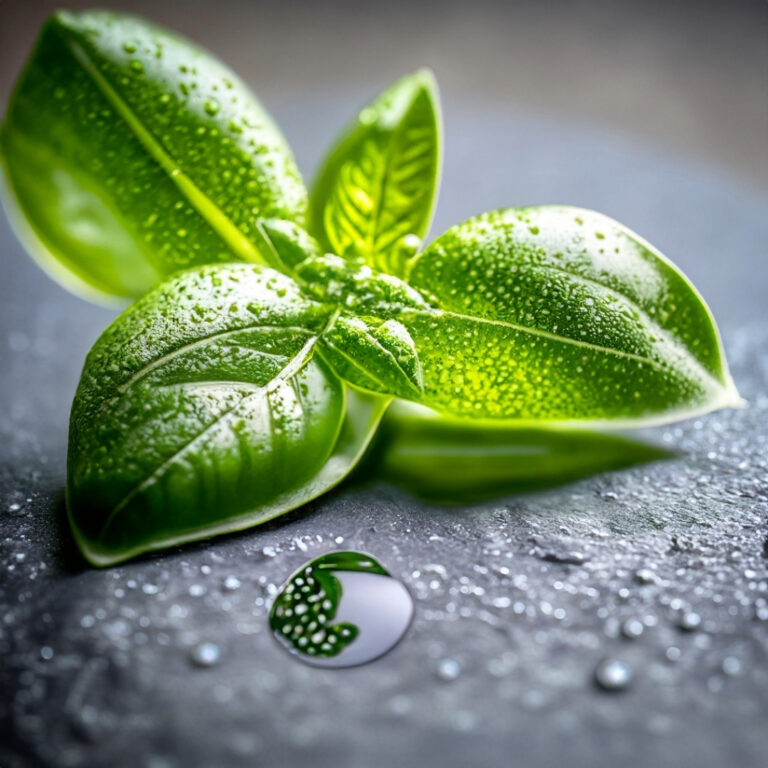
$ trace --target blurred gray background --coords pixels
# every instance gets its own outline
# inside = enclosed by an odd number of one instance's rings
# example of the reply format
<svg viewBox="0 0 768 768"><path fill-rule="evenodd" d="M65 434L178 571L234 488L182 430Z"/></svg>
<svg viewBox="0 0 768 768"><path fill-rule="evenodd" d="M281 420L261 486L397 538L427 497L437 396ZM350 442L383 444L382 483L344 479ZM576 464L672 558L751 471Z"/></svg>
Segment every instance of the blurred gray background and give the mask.
<svg viewBox="0 0 768 768"><path fill-rule="evenodd" d="M762 0L507 2L276 2L145 0L99 4L139 13L193 37L226 61L253 87L287 135L308 180L332 138L361 105L399 76L422 65L434 68L442 90L446 137L443 185L433 232L490 207L559 202L592 207L620 219L663 250L688 274L715 311L738 387L750 406L655 430L650 437L681 451L677 458L531 494L465 507L431 508L388 486L347 486L267 526L98 571L87 567L75 549L62 512L68 413L84 356L115 312L72 297L34 266L0 214L0 765L4 768L83 766L122 768L249 768L275 766L496 768L502 766L761 768L768 763L768 268L768 4ZM275 588L305 560L340 546L368 551L408 585L416 597L416 619L404 642L379 662L343 672L311 670L281 652L267 632L266 610ZM43 20L55 4L36 0L0 0L0 106L4 103ZM619 657L635 672L629 690L613 695L597 689L594 669L604 657ZM206 670L195 666L189 654L203 640L220 646L220 663Z"/></svg>
<svg viewBox="0 0 768 768"><path fill-rule="evenodd" d="M442 88L449 120L454 111L470 111L477 105L505 106L524 112L606 126L627 136L700 157L743 175L768 190L768 6L764 0L642 0L524 0L457 2L306 0L261 1L233 0L140 0L60 3L37 0L0 0L0 99L3 103L45 15L55 8L110 7L145 15L191 36L219 55L248 81L269 107L279 106L286 94L344 92L363 98L412 68L433 66ZM290 140L299 134L295 124L282 120ZM314 161L297 147L301 160ZM303 120L317 119L304 112Z"/></svg>

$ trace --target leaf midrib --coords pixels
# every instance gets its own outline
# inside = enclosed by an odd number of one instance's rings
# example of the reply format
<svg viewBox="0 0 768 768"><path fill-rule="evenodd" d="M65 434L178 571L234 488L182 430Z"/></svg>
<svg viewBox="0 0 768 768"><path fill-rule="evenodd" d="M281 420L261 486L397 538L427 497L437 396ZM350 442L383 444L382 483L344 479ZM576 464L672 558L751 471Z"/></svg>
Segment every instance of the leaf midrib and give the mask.
<svg viewBox="0 0 768 768"><path fill-rule="evenodd" d="M378 178L372 181L379 181L372 186L376 194L373 215L370 220L368 231L366 235L366 257L375 258L380 252L377 246L387 196L387 189L392 173L392 167L395 161L391 149L405 128L405 122L409 117L419 93L419 89L415 89L410 102L404 112L403 116L398 122L395 128L387 138L385 149L380 150L383 160L383 170L378 174Z"/></svg>
<svg viewBox="0 0 768 768"><path fill-rule="evenodd" d="M272 324L250 324L233 329L229 329L205 336L187 344L182 345L151 361L138 370L127 380L117 387L117 394L123 394L134 384L171 360L191 350L204 346L210 342L243 332L266 329L292 331L312 334L312 330L304 327Z"/></svg>
<svg viewBox="0 0 768 768"><path fill-rule="evenodd" d="M101 93L125 122L148 153L167 174L183 196L202 218L218 235L227 246L243 260L263 264L264 260L257 248L236 226L229 218L186 174L161 143L143 123L113 85L109 81L89 55L84 46L70 35L69 30L61 29L65 44L75 60L91 78Z"/></svg>
<svg viewBox="0 0 768 768"><path fill-rule="evenodd" d="M672 369L666 364L648 357L625 351L559 335L546 331L497 319L485 318L447 310L437 310L430 312L408 311L404 315L439 318L441 316L449 316L464 321L492 325L578 347L649 365L663 372L668 372ZM703 379L714 383L718 390L725 389L720 381L711 374L687 349L683 347L685 355L696 369L700 371ZM678 347L683 346L677 343Z"/></svg>

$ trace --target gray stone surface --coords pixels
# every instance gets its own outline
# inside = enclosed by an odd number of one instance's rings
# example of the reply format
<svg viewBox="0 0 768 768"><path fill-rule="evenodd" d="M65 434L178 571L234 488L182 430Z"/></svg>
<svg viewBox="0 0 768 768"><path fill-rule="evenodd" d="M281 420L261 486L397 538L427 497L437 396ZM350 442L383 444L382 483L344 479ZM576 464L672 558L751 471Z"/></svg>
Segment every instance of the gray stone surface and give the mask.
<svg viewBox="0 0 768 768"><path fill-rule="evenodd" d="M477 114L448 110L445 184L435 232L480 209L523 203L570 202L600 209L624 221L661 247L694 278L721 321L735 378L750 407L653 431L652 436L682 451L678 459L597 477L548 491L461 508L429 507L386 485L348 486L266 527L100 570L88 569L75 550L62 510L68 409L85 352L113 314L67 295L36 268L0 222L0 498L0 766L192 767L313 766L681 766L759 768L768 754L768 331L765 308L768 201L761 192L705 167L628 143L605 132L502 112ZM305 560L340 546L368 551L411 588L416 599L416 620L403 642L385 658L364 667L338 671L307 668L283 652L267 633L269 596ZM319 110L311 127L302 122L311 98L275 105L308 171L326 137L354 105L340 96L332 109ZM634 676L624 691L603 691L594 680L599 663L610 658L625 662Z"/></svg>

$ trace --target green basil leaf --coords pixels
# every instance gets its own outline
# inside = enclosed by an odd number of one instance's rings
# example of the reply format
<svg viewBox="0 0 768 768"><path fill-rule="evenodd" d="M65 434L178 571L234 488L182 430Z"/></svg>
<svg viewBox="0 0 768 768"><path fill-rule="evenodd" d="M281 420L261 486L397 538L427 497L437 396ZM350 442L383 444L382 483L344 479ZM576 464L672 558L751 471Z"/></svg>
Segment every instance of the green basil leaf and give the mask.
<svg viewBox="0 0 768 768"><path fill-rule="evenodd" d="M499 423L481 423L472 419L452 419L420 407L398 402L390 408L384 419L363 471L378 479L386 481L430 502L455 504L476 501L548 487L595 474L671 457L673 454L661 447L628 439L619 435L570 428L513 426Z"/></svg>
<svg viewBox="0 0 768 768"><path fill-rule="evenodd" d="M375 318L364 318L339 315L322 334L320 341L320 351L338 375L349 383L370 391L403 397L419 398L423 385L422 371L414 344L406 328L396 320L392 319L383 322Z"/></svg>
<svg viewBox="0 0 768 768"><path fill-rule="evenodd" d="M346 258L358 258L384 272L401 275L406 260L416 252L428 230L437 194L441 157L441 127L437 88L432 74L424 70L404 77L361 111L323 163L312 189L310 199L310 230L328 250Z"/></svg>
<svg viewBox="0 0 768 768"><path fill-rule="evenodd" d="M289 511L333 486L353 467L369 440L389 399L350 392L314 351L318 338L334 315L333 308L305 298L293 280L273 270L253 265L210 266L186 272L160 286L124 313L106 330L89 353L72 409L68 463L67 503L73 529L84 555L95 564L106 565L146 551L254 525Z"/></svg>
<svg viewBox="0 0 768 768"><path fill-rule="evenodd" d="M323 302L336 305L340 311L321 336L320 350L339 376L358 387L376 392L407 397L418 397L422 389L422 372L413 342L406 328L394 318L404 308L429 308L424 299L404 282L393 276L376 272L367 266L351 265L333 254L323 254L317 242L294 224L280 221L262 221L259 226L271 256L270 261L290 271L308 294Z"/></svg>
<svg viewBox="0 0 768 768"><path fill-rule="evenodd" d="M0 139L0 147L10 191L9 202L21 235L42 264L66 286L93 297L138 297L173 271L212 262L262 261L255 236L256 219L271 216L303 221L307 195L286 141L248 89L228 68L187 41L134 18L105 12L58 13L50 17L11 99Z"/></svg>
<svg viewBox="0 0 768 768"><path fill-rule="evenodd" d="M348 262L333 254L324 254L318 242L299 227L288 221L268 220L258 223L264 242L264 252L272 254L267 257L279 269L292 275L304 288L306 292L321 301L334 304L343 309L359 315L370 315L388 318L407 308L416 309L430 309L429 305L419 292L397 277L377 271L367 266Z"/></svg>
<svg viewBox="0 0 768 768"><path fill-rule="evenodd" d="M629 230L603 215L577 208L546 206L492 212L468 221L448 231L411 262L408 280L440 310L434 313L405 311L397 316L414 341L424 374L424 403L441 411L476 417L592 422L606 420L631 424L668 421L742 403L729 374L718 332L708 307L685 276L661 254Z"/></svg>

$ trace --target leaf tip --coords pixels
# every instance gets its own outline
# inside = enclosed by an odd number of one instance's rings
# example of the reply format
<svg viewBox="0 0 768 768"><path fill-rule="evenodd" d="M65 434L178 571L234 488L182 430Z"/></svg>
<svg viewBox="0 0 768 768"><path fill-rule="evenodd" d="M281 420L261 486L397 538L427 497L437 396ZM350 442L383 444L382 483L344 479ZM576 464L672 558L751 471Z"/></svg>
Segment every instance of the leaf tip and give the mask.
<svg viewBox="0 0 768 768"><path fill-rule="evenodd" d="M420 94L424 94L432 110L439 115L439 105L440 101L439 88L436 76L433 70L428 67L423 67L406 76L403 80L408 83L411 88L411 100L414 101L418 98Z"/></svg>
<svg viewBox="0 0 768 768"><path fill-rule="evenodd" d="M724 380L720 408L745 409L748 405L748 401L740 395L730 372L726 366L724 372Z"/></svg>
<svg viewBox="0 0 768 768"><path fill-rule="evenodd" d="M729 407L735 409L744 409L748 407L749 403L746 399L742 397L734 387L730 392L730 399L726 407Z"/></svg>
<svg viewBox="0 0 768 768"><path fill-rule="evenodd" d="M412 73L413 80L421 85L426 89L432 91L436 91L438 87L436 76L433 70L429 67L422 67Z"/></svg>

